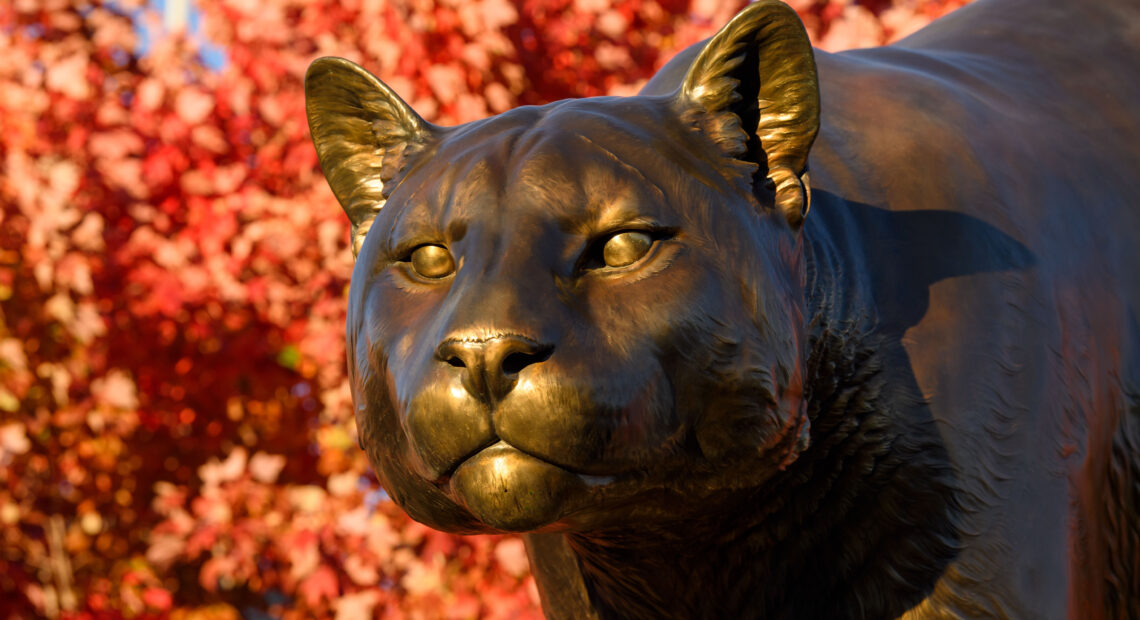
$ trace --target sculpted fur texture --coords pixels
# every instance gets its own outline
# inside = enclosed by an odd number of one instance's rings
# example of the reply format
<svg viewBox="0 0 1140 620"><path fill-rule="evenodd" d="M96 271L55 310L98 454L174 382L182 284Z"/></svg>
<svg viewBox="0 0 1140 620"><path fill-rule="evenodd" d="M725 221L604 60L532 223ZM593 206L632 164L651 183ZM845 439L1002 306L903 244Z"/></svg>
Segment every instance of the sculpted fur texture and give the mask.
<svg viewBox="0 0 1140 620"><path fill-rule="evenodd" d="M368 71L339 58L314 61L306 81L309 123L325 174L352 223L355 260L347 321L348 359L360 439L386 489L416 520L452 532L524 532L546 613L551 618L737 617L742 618L1140 618L1140 208L1140 139L1139 2L983 0L888 48L833 54L814 52L794 11L774 0L750 5L714 38L679 54L636 97L560 101L446 129L426 122Z"/></svg>

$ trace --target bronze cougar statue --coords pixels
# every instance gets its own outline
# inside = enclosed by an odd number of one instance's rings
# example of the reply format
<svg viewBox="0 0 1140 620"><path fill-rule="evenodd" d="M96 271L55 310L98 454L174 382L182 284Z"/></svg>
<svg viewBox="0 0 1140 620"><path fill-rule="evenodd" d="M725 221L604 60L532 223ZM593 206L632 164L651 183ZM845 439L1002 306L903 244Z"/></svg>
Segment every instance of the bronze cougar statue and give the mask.
<svg viewBox="0 0 1140 620"><path fill-rule="evenodd" d="M524 532L548 617L559 618L1140 618L1140 25L1140 1L980 0L891 47L832 54L813 51L796 13L775 0L752 3L710 40L678 55L636 97L603 97L526 107L457 127L433 127L367 71L339 58L314 61L307 75L308 118L323 170L352 223L355 258L347 318L348 361L361 442L390 495L418 521L452 532Z"/></svg>

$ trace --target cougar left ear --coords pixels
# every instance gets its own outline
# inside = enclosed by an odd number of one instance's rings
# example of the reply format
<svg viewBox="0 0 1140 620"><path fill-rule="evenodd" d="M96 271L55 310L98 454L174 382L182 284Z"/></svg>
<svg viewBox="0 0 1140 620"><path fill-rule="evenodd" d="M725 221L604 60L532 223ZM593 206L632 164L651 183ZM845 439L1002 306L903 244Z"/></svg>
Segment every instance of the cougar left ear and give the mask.
<svg viewBox="0 0 1140 620"><path fill-rule="evenodd" d="M308 69L305 80L306 110L311 133L322 169L331 188L352 223L352 255L357 255L367 232L386 200L385 185L393 180L415 154L438 133L438 129L425 121L390 88L363 68L345 59L326 57L315 60Z"/></svg>
<svg viewBox="0 0 1140 620"><path fill-rule="evenodd" d="M766 175L766 183L775 193L775 203L795 230L799 228L809 205L810 192L806 174L808 154L819 127L819 89L812 47L802 23L793 9L778 0L759 0L744 9L709 41L689 69L675 100L687 119L696 114L695 122L733 158L756 165Z"/></svg>

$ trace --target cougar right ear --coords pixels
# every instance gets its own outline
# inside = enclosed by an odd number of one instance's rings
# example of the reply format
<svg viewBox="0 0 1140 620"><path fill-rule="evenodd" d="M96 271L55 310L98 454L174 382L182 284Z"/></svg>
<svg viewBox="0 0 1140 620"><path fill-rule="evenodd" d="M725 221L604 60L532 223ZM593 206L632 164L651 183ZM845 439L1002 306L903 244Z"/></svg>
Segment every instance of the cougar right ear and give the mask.
<svg viewBox="0 0 1140 620"><path fill-rule="evenodd" d="M352 224L352 251L357 255L367 232L386 199L384 186L395 178L416 152L433 139L438 130L419 116L390 88L363 68L345 59L326 57L315 60L308 69L305 81L306 109L309 126L322 169L331 188Z"/></svg>
<svg viewBox="0 0 1140 620"><path fill-rule="evenodd" d="M807 211L810 192L806 175L808 154L818 131L820 109L818 80L811 43L802 23L793 9L779 0L757 0L741 11L708 42L692 64L677 95L677 102L684 113L704 116L704 131L734 160L756 165L775 192L775 203L795 230L799 228Z"/></svg>

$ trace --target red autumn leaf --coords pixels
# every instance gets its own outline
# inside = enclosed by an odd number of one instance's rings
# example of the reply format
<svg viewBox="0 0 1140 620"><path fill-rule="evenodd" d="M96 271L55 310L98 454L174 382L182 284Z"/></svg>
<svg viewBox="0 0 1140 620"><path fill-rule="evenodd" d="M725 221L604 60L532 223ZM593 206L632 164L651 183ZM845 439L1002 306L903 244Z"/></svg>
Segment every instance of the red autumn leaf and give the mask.
<svg viewBox="0 0 1140 620"><path fill-rule="evenodd" d="M212 113L214 106L214 99L212 95L195 88L189 88L179 92L176 97L175 104L176 113L188 124L195 125L205 120Z"/></svg>
<svg viewBox="0 0 1140 620"><path fill-rule="evenodd" d="M148 606L156 609L160 611L165 611L170 609L172 605L173 599L169 591L162 588L151 587L144 590L142 597L143 602Z"/></svg>
<svg viewBox="0 0 1140 620"><path fill-rule="evenodd" d="M328 565L321 565L302 581L298 588L298 592L309 608L317 608L322 600L335 600L339 595L338 576Z"/></svg>

